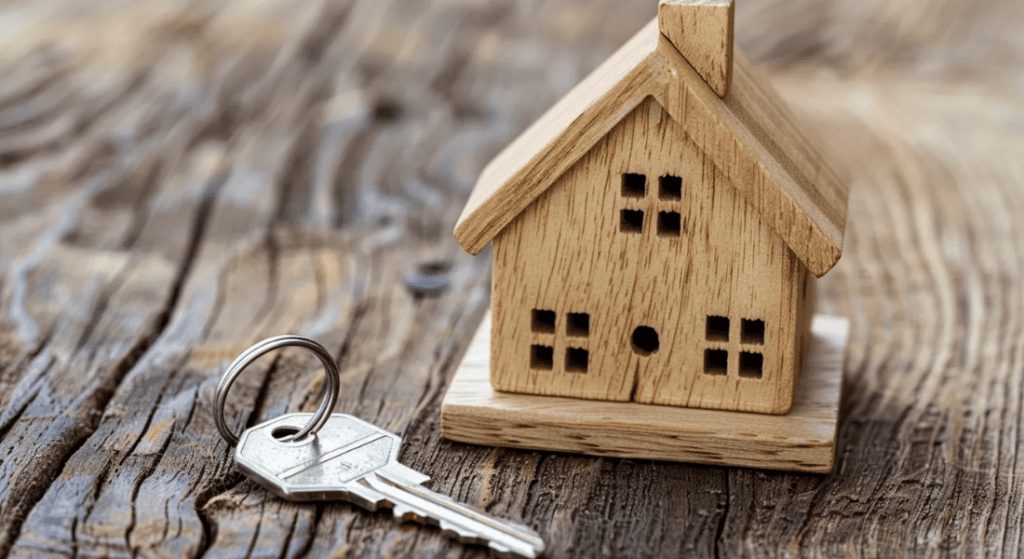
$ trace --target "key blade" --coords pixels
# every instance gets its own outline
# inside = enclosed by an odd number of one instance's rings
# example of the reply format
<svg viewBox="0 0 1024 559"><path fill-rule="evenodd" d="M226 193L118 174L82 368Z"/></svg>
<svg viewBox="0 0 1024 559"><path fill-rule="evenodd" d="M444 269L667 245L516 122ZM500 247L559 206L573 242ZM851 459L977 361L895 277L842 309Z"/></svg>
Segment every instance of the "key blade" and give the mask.
<svg viewBox="0 0 1024 559"><path fill-rule="evenodd" d="M455 536L460 542L485 544L498 553L513 554L531 559L538 557L544 550L544 542L536 532L524 525L500 520L472 509L449 498L418 485L408 483L397 477L388 476L387 472L380 470L359 480L385 497L393 506L395 515L404 519L414 519L437 525L444 531Z"/></svg>

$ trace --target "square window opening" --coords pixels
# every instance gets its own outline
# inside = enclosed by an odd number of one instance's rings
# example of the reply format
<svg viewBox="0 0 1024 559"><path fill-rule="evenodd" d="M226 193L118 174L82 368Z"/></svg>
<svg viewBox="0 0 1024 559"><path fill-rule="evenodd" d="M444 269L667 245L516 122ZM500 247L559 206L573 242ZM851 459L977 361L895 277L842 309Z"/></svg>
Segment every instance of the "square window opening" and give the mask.
<svg viewBox="0 0 1024 559"><path fill-rule="evenodd" d="M641 198L645 197L646 191L646 176L642 174L627 173L623 175L621 192L623 197L636 198Z"/></svg>
<svg viewBox="0 0 1024 559"><path fill-rule="evenodd" d="M641 210L622 210L620 218L620 231L624 233L642 233L644 218L644 212Z"/></svg>
<svg viewBox="0 0 1024 559"><path fill-rule="evenodd" d="M586 373L588 369L589 359L589 353L586 349L569 347L566 352L566 357L565 368L567 372L578 373Z"/></svg>
<svg viewBox="0 0 1024 559"><path fill-rule="evenodd" d="M763 356L761 353L747 352L740 352L739 375L746 378L754 378L758 379L762 378L763 370Z"/></svg>
<svg viewBox="0 0 1024 559"><path fill-rule="evenodd" d="M590 330L590 317L588 313L568 313L567 320L567 326L566 331L568 336L581 337L585 337L589 336Z"/></svg>
<svg viewBox="0 0 1024 559"><path fill-rule="evenodd" d="M676 237L680 236L681 226L681 217L679 212L664 212L659 212L658 221L658 232L659 236L669 236Z"/></svg>
<svg viewBox="0 0 1024 559"><path fill-rule="evenodd" d="M531 323L532 331L538 333L555 333L556 312L549 310L534 309L532 312L532 321Z"/></svg>
<svg viewBox="0 0 1024 559"><path fill-rule="evenodd" d="M753 319L743 319L741 322L741 342L745 344L755 344L764 345L765 325L763 320Z"/></svg>
<svg viewBox="0 0 1024 559"><path fill-rule="evenodd" d="M709 341L721 341L725 342L729 341L730 321L729 317L715 316L708 316L706 327L706 339Z"/></svg>
<svg viewBox="0 0 1024 559"><path fill-rule="evenodd" d="M728 354L727 350L705 349L704 373L711 375L726 375L728 368Z"/></svg>
<svg viewBox="0 0 1024 559"><path fill-rule="evenodd" d="M531 369L550 370L553 368L553 348L549 346L539 345L531 345L530 363Z"/></svg>
<svg viewBox="0 0 1024 559"><path fill-rule="evenodd" d="M672 176L664 176L660 178L659 197L662 200L681 200L682 179L680 177Z"/></svg>

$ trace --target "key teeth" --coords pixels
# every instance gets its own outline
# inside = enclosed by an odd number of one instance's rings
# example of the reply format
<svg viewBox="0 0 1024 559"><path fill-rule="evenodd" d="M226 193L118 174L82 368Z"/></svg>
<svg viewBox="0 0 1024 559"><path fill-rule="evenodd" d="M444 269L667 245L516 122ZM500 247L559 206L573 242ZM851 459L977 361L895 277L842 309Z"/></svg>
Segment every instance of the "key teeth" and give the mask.
<svg viewBox="0 0 1024 559"><path fill-rule="evenodd" d="M521 559L524 557L532 559L535 559L543 553L543 550L532 550L521 554L514 551L510 548L497 542L488 542L488 547L496 553L494 554L503 559Z"/></svg>
<svg viewBox="0 0 1024 559"><path fill-rule="evenodd" d="M394 504L392 507L393 515L400 520L404 522L414 522L423 523L423 516L409 506L401 504Z"/></svg>
<svg viewBox="0 0 1024 559"><path fill-rule="evenodd" d="M479 535L467 529L461 527L448 521L439 521L438 526L444 535L452 539L454 539L462 543L477 544L484 542Z"/></svg>
<svg viewBox="0 0 1024 559"><path fill-rule="evenodd" d="M403 521L414 521L424 525L435 526L447 537L466 544L485 545L501 557L519 559L523 558L534 559L543 553L543 541L538 548L529 537L516 539L523 539L524 547L510 546L489 539L476 532L457 523L432 515L426 510L422 510L414 505L405 504L402 499L394 496L386 497L387 493L393 493L386 487L379 485L384 482L379 478L390 479L383 476L376 478L369 476L362 480L362 484L380 494L381 498L376 501L381 508L391 508L394 516ZM487 515L475 507L458 503L451 497L427 491L431 494L430 498L437 502L450 503L457 507L464 508ZM509 522L512 527L532 535L533 531L524 525Z"/></svg>
<svg viewBox="0 0 1024 559"><path fill-rule="evenodd" d="M426 525L433 525L438 527L443 535L464 544L485 544L496 553L498 557L505 559L520 559L524 557L536 557L540 554L532 552L524 555L514 551L509 547L498 542L485 539L478 534L449 521L426 516L412 507L399 503L392 504L388 502L395 517L402 521L411 521Z"/></svg>
<svg viewBox="0 0 1024 559"><path fill-rule="evenodd" d="M439 521L438 526L442 532L442 534L463 544L486 544L487 547L494 551L497 556L506 559L536 558L540 554L534 550L523 553L516 552L511 548L499 542L488 540L471 531L462 528L448 521Z"/></svg>
<svg viewBox="0 0 1024 559"><path fill-rule="evenodd" d="M391 508L394 517L403 522L412 522L429 526L438 524L433 519L411 506L400 503L393 503L389 501L384 501L384 506Z"/></svg>

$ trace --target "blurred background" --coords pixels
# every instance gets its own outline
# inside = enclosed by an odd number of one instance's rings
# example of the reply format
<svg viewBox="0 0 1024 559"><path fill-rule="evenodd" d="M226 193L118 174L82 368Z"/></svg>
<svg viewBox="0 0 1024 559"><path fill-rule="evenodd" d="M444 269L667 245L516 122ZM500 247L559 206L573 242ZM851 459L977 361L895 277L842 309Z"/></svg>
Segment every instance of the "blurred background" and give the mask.
<svg viewBox="0 0 1024 559"><path fill-rule="evenodd" d="M540 529L553 557L697 555L1019 555L1024 502L1020 460L1024 351L1024 12L1018 0L737 0L736 42L765 72L852 191L844 257L820 283L819 309L852 319L836 474L824 477L478 448L439 441L437 415L447 382L489 303L489 254L465 255L450 234L477 175L489 159L656 14L657 0L566 0L136 1L0 0L0 448L0 555L346 556L483 554L451 544L435 531L406 528L342 504L296 506L279 502L234 472L209 413L208 399L223 364L258 339L287 331L316 337L334 352L343 369L339 409L406 436L401 461L435 476L434 489ZM317 405L321 379L312 358L289 351L246 372L230 400L235 426Z"/></svg>

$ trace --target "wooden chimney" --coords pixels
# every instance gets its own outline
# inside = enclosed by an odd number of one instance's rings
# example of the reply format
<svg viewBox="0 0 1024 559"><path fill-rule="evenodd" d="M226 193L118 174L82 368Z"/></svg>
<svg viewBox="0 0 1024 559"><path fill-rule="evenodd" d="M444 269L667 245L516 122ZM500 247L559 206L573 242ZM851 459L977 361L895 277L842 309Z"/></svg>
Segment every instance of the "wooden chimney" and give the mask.
<svg viewBox="0 0 1024 559"><path fill-rule="evenodd" d="M719 97L725 97L731 84L733 60L734 0L660 0L658 19L660 31L675 47Z"/></svg>

